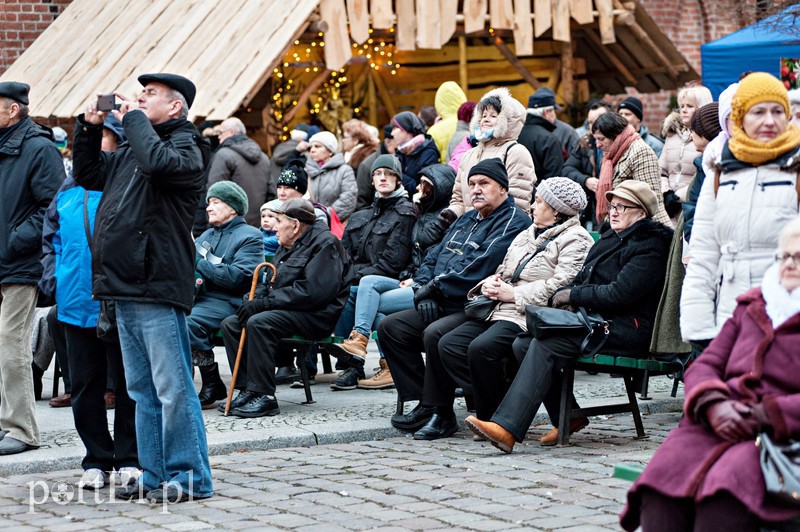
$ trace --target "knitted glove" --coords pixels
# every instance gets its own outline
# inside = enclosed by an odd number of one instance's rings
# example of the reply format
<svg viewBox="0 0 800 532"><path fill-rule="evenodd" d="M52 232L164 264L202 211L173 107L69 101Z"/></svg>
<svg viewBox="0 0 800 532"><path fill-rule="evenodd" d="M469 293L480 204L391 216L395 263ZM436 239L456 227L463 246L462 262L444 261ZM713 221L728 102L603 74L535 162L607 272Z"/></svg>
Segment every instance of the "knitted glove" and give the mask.
<svg viewBox="0 0 800 532"><path fill-rule="evenodd" d="M572 309L570 302L570 289L564 289L555 293L552 298L551 305L553 308Z"/></svg>

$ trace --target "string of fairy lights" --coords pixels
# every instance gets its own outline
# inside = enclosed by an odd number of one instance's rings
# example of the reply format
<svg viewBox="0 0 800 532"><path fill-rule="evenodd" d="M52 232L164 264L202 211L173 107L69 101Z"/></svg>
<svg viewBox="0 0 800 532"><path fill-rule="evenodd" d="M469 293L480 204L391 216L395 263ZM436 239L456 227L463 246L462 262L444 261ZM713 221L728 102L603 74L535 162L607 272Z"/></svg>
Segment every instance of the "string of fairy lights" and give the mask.
<svg viewBox="0 0 800 532"><path fill-rule="evenodd" d="M321 71L325 69L323 32L319 32L314 40L307 42L296 40L279 65L273 69L272 117L282 131L281 138L285 141L288 137L289 124L284 124L284 118L289 111L298 105L298 98L307 84ZM377 72L383 70L393 77L402 66L395 60L394 41L370 37L362 44L353 43L353 64L367 63L369 68ZM331 71L328 79L321 83L306 103L310 115L320 114L329 100L339 99L345 90L354 91L345 67L337 71ZM354 117L358 117L362 109L357 105L352 109ZM390 28L388 33L394 33L394 28ZM351 101L356 99L351 94ZM373 34L371 27L368 33Z"/></svg>

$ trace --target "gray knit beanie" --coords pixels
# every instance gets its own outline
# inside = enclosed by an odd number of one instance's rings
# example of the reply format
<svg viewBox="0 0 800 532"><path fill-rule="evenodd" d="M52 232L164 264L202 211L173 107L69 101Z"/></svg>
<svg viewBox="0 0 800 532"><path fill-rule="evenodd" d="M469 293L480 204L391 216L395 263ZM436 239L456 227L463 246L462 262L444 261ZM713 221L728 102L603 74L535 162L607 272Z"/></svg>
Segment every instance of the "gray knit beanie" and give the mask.
<svg viewBox="0 0 800 532"><path fill-rule="evenodd" d="M386 169L394 173L397 177L397 189L402 185L402 167L398 158L389 154L381 154L376 158L371 167L370 176L378 169Z"/></svg>
<svg viewBox="0 0 800 532"><path fill-rule="evenodd" d="M587 198L582 186L570 179L565 177L551 177L539 183L536 188L536 193L550 206L558 212L571 216L575 216L587 206Z"/></svg>
<svg viewBox="0 0 800 532"><path fill-rule="evenodd" d="M231 181L220 181L210 186L206 196L207 203L212 198L216 198L227 204L240 216L245 214L249 208L247 195L243 189L237 184Z"/></svg>

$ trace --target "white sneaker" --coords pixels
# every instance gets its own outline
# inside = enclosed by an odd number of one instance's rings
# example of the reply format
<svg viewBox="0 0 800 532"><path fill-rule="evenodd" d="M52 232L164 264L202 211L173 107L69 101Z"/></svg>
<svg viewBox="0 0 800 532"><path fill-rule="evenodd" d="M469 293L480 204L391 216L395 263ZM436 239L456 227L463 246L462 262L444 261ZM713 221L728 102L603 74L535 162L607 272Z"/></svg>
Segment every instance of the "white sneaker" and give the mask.
<svg viewBox="0 0 800 532"><path fill-rule="evenodd" d="M118 470L113 471L111 474L111 484L117 487L124 487L135 483L138 478L142 473L142 471L135 467L127 466L129 467L123 467Z"/></svg>
<svg viewBox="0 0 800 532"><path fill-rule="evenodd" d="M78 484L78 487L82 489L92 489L94 490L103 488L106 484L107 477L105 472L96 468L91 468L85 471Z"/></svg>

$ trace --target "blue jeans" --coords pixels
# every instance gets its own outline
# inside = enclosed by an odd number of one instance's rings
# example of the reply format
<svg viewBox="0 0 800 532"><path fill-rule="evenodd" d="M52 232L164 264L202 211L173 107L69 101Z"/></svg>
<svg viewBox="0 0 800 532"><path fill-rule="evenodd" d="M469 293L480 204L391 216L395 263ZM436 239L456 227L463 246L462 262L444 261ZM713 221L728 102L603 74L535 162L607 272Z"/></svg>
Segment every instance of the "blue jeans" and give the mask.
<svg viewBox="0 0 800 532"><path fill-rule="evenodd" d="M375 275L369 275L362 278L359 284L350 288L350 294L337 324L335 332L337 336L348 336L350 331L354 330L366 336L370 335L371 331L376 330L379 324L385 316L404 310L413 308L413 290L409 287L399 288L400 281L387 277Z"/></svg>
<svg viewBox="0 0 800 532"><path fill-rule="evenodd" d="M191 372L191 352L185 314L182 310L168 305L120 300L116 302L116 314L129 395L136 403L136 430L139 458L143 473L139 480L146 490L152 490L167 482L179 484L184 491L196 497L207 497L213 494L211 473L208 457L206 436L201 409L193 383Z"/></svg>

